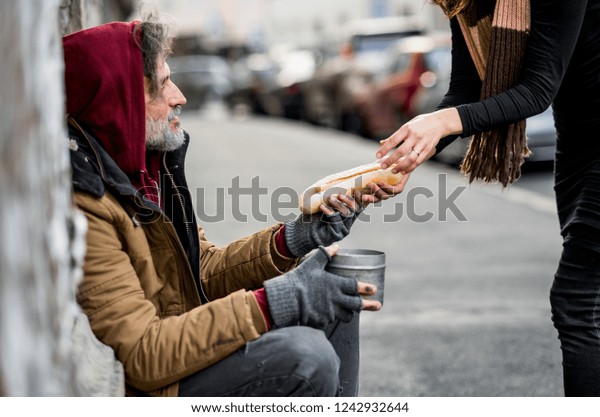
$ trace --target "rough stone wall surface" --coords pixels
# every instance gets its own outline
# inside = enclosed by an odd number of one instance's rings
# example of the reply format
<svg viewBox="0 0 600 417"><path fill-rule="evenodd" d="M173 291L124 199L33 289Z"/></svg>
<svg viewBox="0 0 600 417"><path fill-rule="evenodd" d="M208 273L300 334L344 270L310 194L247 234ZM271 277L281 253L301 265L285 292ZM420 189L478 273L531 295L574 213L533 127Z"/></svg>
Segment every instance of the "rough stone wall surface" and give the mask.
<svg viewBox="0 0 600 417"><path fill-rule="evenodd" d="M86 28L100 24L101 22L100 14L104 5L102 0L60 0L59 15L59 25L61 34L67 34Z"/></svg>
<svg viewBox="0 0 600 417"><path fill-rule="evenodd" d="M60 0L20 0L0 3L0 45L3 52L3 75L0 79L0 231L0 395L12 396L124 395L123 372L111 349L99 343L90 331L87 319L81 312L75 300L75 291L81 276L81 264L85 250L85 217L72 208L70 176L64 110L63 64L59 28L64 23Z"/></svg>
<svg viewBox="0 0 600 417"><path fill-rule="evenodd" d="M59 25L61 34L66 34L111 21L126 20L132 12L137 4L137 0L60 0L59 13Z"/></svg>

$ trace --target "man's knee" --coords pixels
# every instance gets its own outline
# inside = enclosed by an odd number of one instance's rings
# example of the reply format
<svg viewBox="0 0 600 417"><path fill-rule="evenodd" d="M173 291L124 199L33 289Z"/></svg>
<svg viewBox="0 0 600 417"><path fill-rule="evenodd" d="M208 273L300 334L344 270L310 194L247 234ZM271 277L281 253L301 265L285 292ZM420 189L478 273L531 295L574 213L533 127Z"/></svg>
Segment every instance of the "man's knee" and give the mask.
<svg viewBox="0 0 600 417"><path fill-rule="evenodd" d="M331 344L327 339L322 331L306 327L290 327L277 330L280 339L279 343L282 355L291 366L293 377L308 385L308 389L313 390L313 395L322 396L334 396L339 394L339 373L340 361Z"/></svg>

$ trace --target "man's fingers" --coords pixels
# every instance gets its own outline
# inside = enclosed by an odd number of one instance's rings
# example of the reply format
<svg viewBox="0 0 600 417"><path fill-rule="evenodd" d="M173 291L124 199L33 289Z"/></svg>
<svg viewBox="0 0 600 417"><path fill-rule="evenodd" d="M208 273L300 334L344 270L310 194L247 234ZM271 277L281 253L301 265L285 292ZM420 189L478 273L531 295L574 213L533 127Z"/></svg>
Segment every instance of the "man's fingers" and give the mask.
<svg viewBox="0 0 600 417"><path fill-rule="evenodd" d="M386 200L394 196L394 194L386 190L384 184L378 183L377 186L378 188L376 192L376 195L383 200Z"/></svg>
<svg viewBox="0 0 600 417"><path fill-rule="evenodd" d="M334 210L324 204L321 204L319 207L320 210L326 215L332 215L336 212Z"/></svg>
<svg viewBox="0 0 600 417"><path fill-rule="evenodd" d="M375 294L377 292L377 288L376 286L372 284L359 281L357 283L357 287L359 295L364 295L366 296Z"/></svg>
<svg viewBox="0 0 600 417"><path fill-rule="evenodd" d="M377 291L377 287L375 285L359 281L358 280L357 285L359 295L364 296L374 295ZM381 309L381 304L379 301L367 299L362 298L362 305L361 309L369 311L377 311Z"/></svg>
<svg viewBox="0 0 600 417"><path fill-rule="evenodd" d="M345 197L338 194L334 194L329 197L328 202L329 205L337 210L342 216L346 217L350 215L351 211L341 199L348 200L343 198Z"/></svg>
<svg viewBox="0 0 600 417"><path fill-rule="evenodd" d="M347 195L338 195L339 200L346 205L349 209L353 211L357 211L359 209L359 205L357 201L354 197Z"/></svg>
<svg viewBox="0 0 600 417"><path fill-rule="evenodd" d="M363 194L361 198L361 199L363 206L365 206L371 203L376 203L380 201L377 197L371 194Z"/></svg>
<svg viewBox="0 0 600 417"><path fill-rule="evenodd" d="M367 205L371 202L369 199L365 199L365 194L364 194L358 190L355 190L354 195L354 199L357 203L357 205L361 207L359 208L365 209Z"/></svg>
<svg viewBox="0 0 600 417"><path fill-rule="evenodd" d="M363 200L360 193L356 192L354 197L348 195L342 194L334 194L328 197L327 204L329 205L321 204L320 206L320 210L327 215L331 215L335 213L334 209L339 212L342 216L347 217L360 208L360 203L358 202Z"/></svg>
<svg viewBox="0 0 600 417"><path fill-rule="evenodd" d="M331 257L335 256L337 253L339 249L339 246L336 244L334 244L327 247L324 247L324 248Z"/></svg>
<svg viewBox="0 0 600 417"><path fill-rule="evenodd" d="M379 200L377 201L385 200L391 197L391 195L389 194L380 187L380 184L370 184L369 186L371 190L373 195Z"/></svg>
<svg viewBox="0 0 600 417"><path fill-rule="evenodd" d="M402 191L402 188L396 186L392 186L388 184L382 183L378 183L380 184L377 184L380 190L385 193L390 197L394 196Z"/></svg>
<svg viewBox="0 0 600 417"><path fill-rule="evenodd" d="M377 203L383 200L380 191L380 190L377 184L369 184L370 193L368 194L363 194L362 196L362 200L364 204L373 203Z"/></svg>
<svg viewBox="0 0 600 417"><path fill-rule="evenodd" d="M398 184L394 185L393 186L385 183L381 183L377 185L380 187L380 188L391 196L394 196L401 193L403 191L410 176L410 173L408 173L403 176Z"/></svg>
<svg viewBox="0 0 600 417"><path fill-rule="evenodd" d="M361 309L363 310L370 311L379 311L381 308L381 304L379 301L373 300L368 300L362 299L362 305Z"/></svg>

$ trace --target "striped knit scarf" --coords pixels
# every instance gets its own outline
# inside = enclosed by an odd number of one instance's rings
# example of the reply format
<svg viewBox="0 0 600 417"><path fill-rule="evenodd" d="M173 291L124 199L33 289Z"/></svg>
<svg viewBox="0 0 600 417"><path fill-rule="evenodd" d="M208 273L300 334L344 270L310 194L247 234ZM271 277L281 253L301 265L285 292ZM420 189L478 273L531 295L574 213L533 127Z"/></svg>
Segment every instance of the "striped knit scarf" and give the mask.
<svg viewBox="0 0 600 417"><path fill-rule="evenodd" d="M487 16L477 20L475 3L457 16L462 32L482 83L481 99L488 98L504 91L517 84L519 80L530 27L530 0L497 0L493 17ZM472 139L466 155L461 165L461 171L469 177L469 183L478 178L487 182L498 181L505 187L519 178L524 160L530 153L526 143L525 120L501 126L493 130L475 134Z"/></svg>

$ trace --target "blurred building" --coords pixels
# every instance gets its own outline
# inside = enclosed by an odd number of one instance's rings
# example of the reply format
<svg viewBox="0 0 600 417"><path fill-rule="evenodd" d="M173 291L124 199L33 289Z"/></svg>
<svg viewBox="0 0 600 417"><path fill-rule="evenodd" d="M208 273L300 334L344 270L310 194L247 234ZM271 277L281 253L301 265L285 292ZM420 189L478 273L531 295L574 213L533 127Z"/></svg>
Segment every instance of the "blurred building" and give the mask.
<svg viewBox="0 0 600 417"><path fill-rule="evenodd" d="M200 34L214 41L233 43L256 43L265 41L267 7L270 2L265 0L155 0L161 12L173 16L176 21L178 34L183 37Z"/></svg>
<svg viewBox="0 0 600 417"><path fill-rule="evenodd" d="M417 15L421 17L427 28L432 30L448 28L448 24L440 11L427 0L284 0L156 0L161 12L169 14L175 18L180 36L201 34L216 42L234 44L248 44L254 49L261 49L278 44L292 44L297 47L312 48L332 39L343 25L353 20L368 18Z"/></svg>
<svg viewBox="0 0 600 417"><path fill-rule="evenodd" d="M380 18L398 16L419 16L423 21L426 27L431 30L448 29L448 23L439 9L430 4L428 0L305 0L301 2L294 0L271 0L265 2L269 4L266 22L270 41L274 42L295 43L299 46L307 46L312 47L335 37L342 27L353 20L372 18Z"/></svg>

